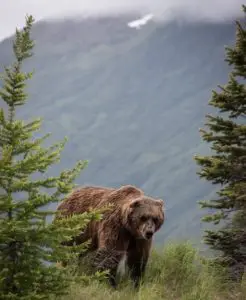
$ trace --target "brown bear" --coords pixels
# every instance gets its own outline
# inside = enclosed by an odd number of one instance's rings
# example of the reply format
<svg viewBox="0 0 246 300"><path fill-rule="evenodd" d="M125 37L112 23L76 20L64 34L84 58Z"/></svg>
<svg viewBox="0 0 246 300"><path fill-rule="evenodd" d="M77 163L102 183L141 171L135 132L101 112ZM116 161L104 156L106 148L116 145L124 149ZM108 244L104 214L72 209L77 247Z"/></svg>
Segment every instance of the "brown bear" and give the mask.
<svg viewBox="0 0 246 300"><path fill-rule="evenodd" d="M139 189L131 185L127 185L119 188L110 188L94 186L83 187L75 191L57 207L60 212L62 217L85 212L91 209L100 209L109 204L113 206L105 213L100 221L91 221L83 232L65 245L80 244L91 239L89 251L96 250L95 260L101 270L109 268L110 272L109 280L112 286L116 287L116 277L117 269L122 262L126 262L126 264L129 269L131 277L137 287L144 273L150 250L154 233L159 230L164 222L164 218L163 201L159 199L157 200L147 196ZM115 265L110 265L112 260Z"/></svg>

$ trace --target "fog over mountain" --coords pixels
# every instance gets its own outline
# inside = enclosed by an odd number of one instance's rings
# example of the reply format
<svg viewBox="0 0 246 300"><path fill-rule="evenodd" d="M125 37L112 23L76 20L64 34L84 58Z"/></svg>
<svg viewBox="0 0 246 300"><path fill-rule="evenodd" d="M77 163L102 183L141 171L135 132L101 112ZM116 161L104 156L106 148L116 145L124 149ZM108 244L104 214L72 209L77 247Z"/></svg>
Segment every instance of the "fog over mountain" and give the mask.
<svg viewBox="0 0 246 300"><path fill-rule="evenodd" d="M0 16L3 26L0 27L0 40L13 33L16 26L19 27L24 25L24 17L27 13L34 15L36 20L47 18L62 18L77 15L77 16L86 15L94 16L134 12L144 14L154 14L156 20L167 22L174 19L204 22L223 22L226 20L232 20L240 15L240 7L242 4L242 0L208 0L204 1L192 0L110 0L93 0L89 1L85 0L20 0L16 1L4 1L1 5Z"/></svg>

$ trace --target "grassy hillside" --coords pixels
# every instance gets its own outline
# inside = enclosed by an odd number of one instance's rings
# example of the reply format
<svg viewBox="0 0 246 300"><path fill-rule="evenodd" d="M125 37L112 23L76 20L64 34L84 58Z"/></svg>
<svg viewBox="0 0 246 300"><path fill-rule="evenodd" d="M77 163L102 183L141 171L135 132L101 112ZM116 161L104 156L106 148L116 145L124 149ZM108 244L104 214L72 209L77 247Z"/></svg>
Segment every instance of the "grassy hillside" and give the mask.
<svg viewBox="0 0 246 300"><path fill-rule="evenodd" d="M85 283L79 283L72 285L66 296L61 300L77 300L81 299L102 300L106 299L111 300L125 300L127 299L150 300L164 299L171 300L246 300L246 277L241 284L232 284L226 279L224 270L219 270L212 267L203 259L197 253L189 243L183 244L170 244L162 250L153 251L147 270L145 279L138 292L133 289L127 278L123 279L116 291L111 289L105 282L96 280L89 281Z"/></svg>
<svg viewBox="0 0 246 300"><path fill-rule="evenodd" d="M110 186L118 186L124 184L136 185L152 196L166 199L166 223L155 239L161 243L168 238L177 239L191 237L200 239L200 217L202 213L197 206L197 201L213 194L213 188L200 180L196 174L196 166L192 158L195 153L204 153L209 148L201 142L198 130L203 124L205 115L209 110L207 104L213 87L226 82L228 71L224 60L224 46L233 43L235 29L233 24L185 24L181 26L174 22L166 25L151 23L139 30L130 29L126 25L134 16L123 16L81 20L63 20L55 22L39 22L34 27L33 36L36 42L35 55L25 67L35 69L35 75L29 87L30 101L25 111L18 111L19 116L26 119L38 116L44 117L43 132L53 132L52 142L62 138L67 135L69 140L62 157L61 164L55 169L49 171L51 175L72 165L77 159L89 159L89 165L78 180L78 184L90 184ZM7 39L0 44L0 67L11 62L11 40Z"/></svg>

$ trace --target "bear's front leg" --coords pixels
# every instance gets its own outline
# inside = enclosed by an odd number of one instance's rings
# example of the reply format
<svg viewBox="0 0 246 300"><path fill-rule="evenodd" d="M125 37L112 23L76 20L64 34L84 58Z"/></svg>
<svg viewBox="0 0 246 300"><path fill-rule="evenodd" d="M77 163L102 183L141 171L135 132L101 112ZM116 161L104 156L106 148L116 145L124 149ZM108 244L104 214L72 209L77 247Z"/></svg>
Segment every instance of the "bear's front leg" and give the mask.
<svg viewBox="0 0 246 300"><path fill-rule="evenodd" d="M107 277L111 286L114 288L118 287L117 286L116 277L119 263L123 257L124 256L124 252L115 250L114 249L104 248L99 248L96 252L95 256L93 259L93 266L99 271L109 271Z"/></svg>
<svg viewBox="0 0 246 300"><path fill-rule="evenodd" d="M138 288L142 279L144 275L147 262L146 258L139 261L136 257L134 259L134 256L130 256L128 260L128 266L130 270L130 276L134 283L134 287L137 288Z"/></svg>
<svg viewBox="0 0 246 300"><path fill-rule="evenodd" d="M128 235L126 231L120 227L120 223L116 220L114 221L109 218L106 223L104 221L98 229L98 234L97 238L98 242L98 249L95 256L94 262L94 266L99 270L103 271L108 270L109 272L108 278L111 286L115 288L117 286L116 277L119 264L126 254L127 249L129 244L129 239Z"/></svg>
<svg viewBox="0 0 246 300"><path fill-rule="evenodd" d="M144 275L149 256L150 249L151 245L151 241L149 240L135 240L130 243L128 253L128 258L127 262L130 273L131 279L133 280L135 289L136 288L138 288L141 281Z"/></svg>

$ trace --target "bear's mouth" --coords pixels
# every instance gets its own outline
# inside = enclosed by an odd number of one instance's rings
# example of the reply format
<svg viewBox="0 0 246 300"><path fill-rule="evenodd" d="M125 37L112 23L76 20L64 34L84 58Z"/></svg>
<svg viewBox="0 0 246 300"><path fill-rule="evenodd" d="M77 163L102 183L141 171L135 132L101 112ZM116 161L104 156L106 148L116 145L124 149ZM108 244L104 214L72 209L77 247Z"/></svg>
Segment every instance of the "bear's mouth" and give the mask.
<svg viewBox="0 0 246 300"><path fill-rule="evenodd" d="M139 233L137 239L144 240L149 240L153 237L154 233L153 232L149 232L145 233L140 232L140 235Z"/></svg>
<svg viewBox="0 0 246 300"><path fill-rule="evenodd" d="M148 232L145 234L145 238L148 240L152 238L153 236L153 232Z"/></svg>

